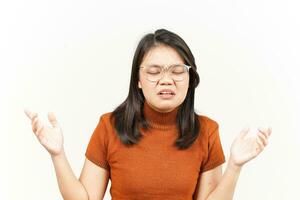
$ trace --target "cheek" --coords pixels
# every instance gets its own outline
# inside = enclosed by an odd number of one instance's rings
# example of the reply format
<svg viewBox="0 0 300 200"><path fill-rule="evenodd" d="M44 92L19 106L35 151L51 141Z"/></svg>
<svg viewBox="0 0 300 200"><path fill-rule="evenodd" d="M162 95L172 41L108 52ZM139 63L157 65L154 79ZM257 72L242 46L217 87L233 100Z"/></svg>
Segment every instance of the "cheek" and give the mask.
<svg viewBox="0 0 300 200"><path fill-rule="evenodd" d="M188 82L183 82L177 85L178 89L184 93L188 90L189 84Z"/></svg>
<svg viewBox="0 0 300 200"><path fill-rule="evenodd" d="M139 83L140 86L141 84L142 88L141 88L144 94L144 96L151 96L155 95L155 84L152 84L147 81L141 79Z"/></svg>
<svg viewBox="0 0 300 200"><path fill-rule="evenodd" d="M187 94L187 92L189 88L189 84L187 83L182 84L178 85L178 92L180 93L178 93L180 97L185 98L185 97Z"/></svg>
<svg viewBox="0 0 300 200"><path fill-rule="evenodd" d="M148 84L144 86L144 90L148 95L152 95L152 97L155 93L155 87Z"/></svg>

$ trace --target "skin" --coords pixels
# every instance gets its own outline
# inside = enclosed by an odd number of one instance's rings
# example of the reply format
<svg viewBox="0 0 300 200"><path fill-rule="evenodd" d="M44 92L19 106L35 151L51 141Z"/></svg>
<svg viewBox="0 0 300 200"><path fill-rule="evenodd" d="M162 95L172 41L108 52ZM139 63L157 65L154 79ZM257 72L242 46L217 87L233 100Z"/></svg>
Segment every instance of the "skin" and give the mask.
<svg viewBox="0 0 300 200"><path fill-rule="evenodd" d="M260 154L264 149L267 146L269 137L272 131L271 128L266 129L264 128L258 128L257 132L255 136L249 136L249 128L244 128L240 133L235 139L232 144L230 150L230 155L226 169L223 175L221 165L211 170L205 172L200 175L200 179L198 183L194 199L199 200L232 200L236 184L243 166L248 162Z"/></svg>
<svg viewBox="0 0 300 200"><path fill-rule="evenodd" d="M84 165L80 175L79 180L75 175L68 161L64 150L62 128L54 114L55 113L48 113L48 119L51 125L51 126L46 125L38 118L38 114L28 110L24 110L25 113L30 120L31 120L32 130L35 135L40 143L49 153L51 157L55 171L60 191L62 196L64 200L96 200L103 199L105 193L109 178L109 172L103 168L99 167L87 159L85 159Z"/></svg>
<svg viewBox="0 0 300 200"><path fill-rule="evenodd" d="M243 165L258 155L268 143L268 139L271 133L271 129L259 128L256 137L247 137L250 130L246 128L237 136L232 145L231 148L229 161L226 169L224 175L222 175L222 167L220 166L200 174L195 193L194 199L199 200L232 200L236 184ZM156 83L148 81L143 70L140 70L140 79L137 86L142 90L146 100L153 109L162 112L169 112L171 111L182 103L186 97L189 81L189 74L183 81L177 82L173 81L169 76L165 75ZM160 45L149 50L144 57L141 66L152 64L155 64L163 66L169 66L172 64L178 63L182 64L184 63L180 55L172 48L164 45ZM157 95L158 91L166 88L174 90L176 94L172 99L162 99Z"/></svg>
<svg viewBox="0 0 300 200"><path fill-rule="evenodd" d="M96 200L103 199L108 182L109 175L107 170L98 166L86 159L79 179L76 178L68 162L63 146L63 136L61 127L53 112L48 114L48 119L52 126L47 126L38 118L38 114L24 109L25 113L31 121L32 130L40 143L49 153L53 162L60 191L65 200ZM255 136L249 136L249 127L240 132L233 142L230 149L230 155L225 172L222 175L222 167L220 166L200 174L194 197L195 200L232 200L236 184L243 165L259 155L267 145L269 137L271 134L271 129L259 128ZM189 80L189 74L182 82L175 82L166 74L156 83L151 82L146 79L142 69L139 71L140 79L137 86L142 90L146 100L152 108L160 112L170 112L184 101L187 93ZM183 64L183 61L179 54L173 49L164 45L160 45L151 49L144 57L141 65L148 64L157 64L167 66L176 63ZM176 94L172 99L162 99L157 95L158 91L165 88L172 89Z"/></svg>
<svg viewBox="0 0 300 200"><path fill-rule="evenodd" d="M176 82L169 77L167 72L157 83L148 81L145 76L145 72L143 68L139 72L140 81L139 79L138 83L138 87L142 89L145 98L151 107L156 110L160 112L169 112L180 105L184 100L186 96L188 90L189 84L189 77L188 73L183 81ZM145 55L141 64L143 66L151 64L155 64L166 67L175 64L184 64L184 62L180 55L173 49L164 45L160 45L149 50ZM162 89L172 89L176 94L173 98L169 99L163 99L156 94Z"/></svg>

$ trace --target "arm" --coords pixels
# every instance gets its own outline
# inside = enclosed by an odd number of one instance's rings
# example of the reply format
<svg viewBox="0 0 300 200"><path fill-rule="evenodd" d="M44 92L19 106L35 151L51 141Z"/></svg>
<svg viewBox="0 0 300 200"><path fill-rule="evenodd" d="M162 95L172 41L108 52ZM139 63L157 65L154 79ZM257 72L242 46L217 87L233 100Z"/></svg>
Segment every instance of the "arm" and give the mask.
<svg viewBox="0 0 300 200"><path fill-rule="evenodd" d="M98 200L103 197L107 184L108 178L108 174L107 170L99 167L93 163L86 159L79 181L75 176L68 162L63 146L63 137L61 128L54 114L55 113L48 113L48 118L52 126L51 127L44 124L38 117L37 113L35 113L25 110L25 113L31 121L32 129L37 138L41 144L50 154L53 162L60 191L64 200Z"/></svg>
<svg viewBox="0 0 300 200"><path fill-rule="evenodd" d="M85 188L89 195L89 200L98 200L103 199L103 198L105 194L109 179L109 171L101 167L100 167L89 160L85 158L85 161L83 169L80 176L79 180L85 187Z"/></svg>
<svg viewBox="0 0 300 200"><path fill-rule="evenodd" d="M213 191L221 180L222 178L222 169L221 165L210 170L204 172L200 174L196 188L195 194L193 199L196 200L205 200L209 194Z"/></svg>
<svg viewBox="0 0 300 200"><path fill-rule="evenodd" d="M235 188L241 169L241 168L234 166L229 160L229 162L223 176L222 175L222 170L221 166L219 166L211 170L202 173L197 186L197 190L196 195L194 199L197 200L211 200L218 199L231 200L233 197L234 192Z"/></svg>
<svg viewBox="0 0 300 200"><path fill-rule="evenodd" d="M222 199L227 200L232 200L233 198L234 192L236 185L241 169L241 167L237 166L235 166L232 162L230 158L226 169L223 175L221 180L218 184L216 188L211 192L206 200Z"/></svg>
<svg viewBox="0 0 300 200"><path fill-rule="evenodd" d="M62 151L62 153L58 155L51 155L51 156L55 170L57 180L61 194L64 200L88 200L88 194L83 185L80 181L78 181L73 172L69 164L64 151Z"/></svg>
<svg viewBox="0 0 300 200"><path fill-rule="evenodd" d="M108 171L96 165L87 159L85 161L79 180L75 176L69 164L63 150L62 154L55 156L51 156L55 169L57 179L60 191L64 199L65 200L96 200L103 199L106 189L108 181L108 175L109 175Z"/></svg>
<svg viewBox="0 0 300 200"><path fill-rule="evenodd" d="M220 200L218 199L227 200L232 200L233 198L234 192L239 176L241 170L243 165L250 160L256 157L264 148L268 142L268 138L271 133L271 129L265 130L260 129L256 137L246 137L248 133L248 129L242 131L240 135L236 138L231 147L231 155L229 159L227 167L222 177L222 170L220 166L208 171L201 174L199 182L197 186L196 200Z"/></svg>
<svg viewBox="0 0 300 200"><path fill-rule="evenodd" d="M231 200L233 197L234 192L235 188L240 172L241 168L238 168L232 165L230 161L229 162L223 176L222 175L222 170L221 166L219 166L211 170L202 173L197 186L196 195L194 199L197 200L211 200L218 199Z"/></svg>

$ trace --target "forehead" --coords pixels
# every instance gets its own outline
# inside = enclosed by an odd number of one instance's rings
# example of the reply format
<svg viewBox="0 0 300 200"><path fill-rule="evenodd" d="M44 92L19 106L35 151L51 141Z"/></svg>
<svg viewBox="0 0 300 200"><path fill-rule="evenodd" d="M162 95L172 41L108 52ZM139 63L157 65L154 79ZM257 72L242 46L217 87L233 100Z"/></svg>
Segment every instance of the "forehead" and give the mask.
<svg viewBox="0 0 300 200"><path fill-rule="evenodd" d="M148 64L163 65L182 64L184 64L184 60L183 60L178 52L174 49L170 47L164 45L160 45L150 49L144 56L142 63L143 64L150 65Z"/></svg>

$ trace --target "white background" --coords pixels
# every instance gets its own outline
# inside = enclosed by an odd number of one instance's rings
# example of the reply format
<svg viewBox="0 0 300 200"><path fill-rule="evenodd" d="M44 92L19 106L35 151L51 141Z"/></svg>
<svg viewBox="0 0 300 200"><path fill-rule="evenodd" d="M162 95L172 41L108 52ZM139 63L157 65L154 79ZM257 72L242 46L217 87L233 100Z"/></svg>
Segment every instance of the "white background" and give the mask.
<svg viewBox="0 0 300 200"><path fill-rule="evenodd" d="M1 130L0 199L17 200L21 199L42 200L62 199L58 187L53 166L47 151L40 145L31 130L30 122L23 112L24 107L36 112L47 122L47 111L54 111L62 126L68 159L75 173L78 177L82 168L86 146L101 114L111 111L125 99L128 93L131 64L135 47L143 35L159 28L165 28L178 34L184 39L193 52L201 79L200 85L196 90L195 107L198 112L214 119L219 123L221 139L228 160L230 145L234 138L244 126L249 125L253 131L260 126L272 126L273 132L269 145L261 155L244 166L235 193L235 200L269 200L300 199L299 194L300 140L297 122L300 116L299 97L299 68L300 24L299 3L295 1L254 0L224 1L220 0L200 1L139 1L54 1L35 0L21 1L13 0L0 2L0 52ZM104 199L110 199L110 182Z"/></svg>

